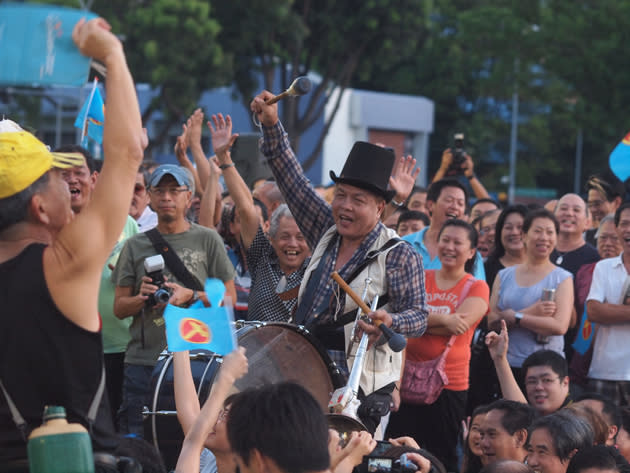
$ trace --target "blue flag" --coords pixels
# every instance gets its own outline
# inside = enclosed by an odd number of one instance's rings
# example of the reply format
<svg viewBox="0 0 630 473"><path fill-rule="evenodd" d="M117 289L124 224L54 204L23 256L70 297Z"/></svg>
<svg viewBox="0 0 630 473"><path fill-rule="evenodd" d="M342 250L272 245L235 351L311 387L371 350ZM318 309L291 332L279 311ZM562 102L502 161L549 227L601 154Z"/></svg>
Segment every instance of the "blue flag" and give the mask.
<svg viewBox="0 0 630 473"><path fill-rule="evenodd" d="M100 144L103 142L103 129L105 117L105 108L101 93L97 84L98 80L94 79L92 91L87 99L84 103L75 121L74 126L82 130L81 146L87 147L87 136Z"/></svg>
<svg viewBox="0 0 630 473"><path fill-rule="evenodd" d="M588 320L586 306L585 306L576 338L572 346L576 351L582 355L584 355L589 348L592 342L595 330L595 325Z"/></svg>
<svg viewBox="0 0 630 473"><path fill-rule="evenodd" d="M95 13L51 5L42 5L11 2L0 2L0 86L35 86L66 85L79 86L87 82L90 65L90 59L82 55L72 40L71 36L74 25L82 18L91 19L96 17Z"/></svg>
<svg viewBox="0 0 630 473"><path fill-rule="evenodd" d="M226 355L234 350L237 346L233 318L230 308L220 307L225 291L225 285L218 279L207 279L204 289L212 307L205 307L200 300L189 308L178 307L168 304L164 312L168 349L173 352L198 349L205 349L220 355Z"/></svg>
<svg viewBox="0 0 630 473"><path fill-rule="evenodd" d="M612 172L624 183L630 176L630 133L628 133L618 145L614 148L609 157L609 165Z"/></svg>

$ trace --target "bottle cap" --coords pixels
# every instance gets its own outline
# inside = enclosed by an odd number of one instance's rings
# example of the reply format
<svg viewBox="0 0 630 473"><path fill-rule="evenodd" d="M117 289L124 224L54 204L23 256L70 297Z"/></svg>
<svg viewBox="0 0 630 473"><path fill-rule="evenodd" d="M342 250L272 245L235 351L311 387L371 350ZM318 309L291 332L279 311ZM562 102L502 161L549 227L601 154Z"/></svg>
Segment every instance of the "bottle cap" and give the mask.
<svg viewBox="0 0 630 473"><path fill-rule="evenodd" d="M43 418L44 422L49 420L61 418L66 418L66 409L62 406L45 406Z"/></svg>

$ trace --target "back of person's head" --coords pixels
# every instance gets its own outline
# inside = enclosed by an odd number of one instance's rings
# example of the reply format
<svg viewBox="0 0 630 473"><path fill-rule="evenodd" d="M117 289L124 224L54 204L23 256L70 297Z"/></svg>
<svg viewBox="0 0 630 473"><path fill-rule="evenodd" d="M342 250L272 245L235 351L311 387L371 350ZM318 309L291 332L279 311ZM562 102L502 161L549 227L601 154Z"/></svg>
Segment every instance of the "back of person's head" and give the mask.
<svg viewBox="0 0 630 473"><path fill-rule="evenodd" d="M480 470L480 473L534 473L534 471L531 467L524 463L514 460L498 460L487 465Z"/></svg>
<svg viewBox="0 0 630 473"><path fill-rule="evenodd" d="M328 423L321 407L311 394L299 384L284 382L244 391L237 395L232 403L227 426L229 441L233 451L248 466L254 450L273 460L280 469L288 473L298 473L328 470L330 461L328 449Z"/></svg>
<svg viewBox="0 0 630 473"><path fill-rule="evenodd" d="M563 380L568 374L568 365L565 358L561 355L554 351L543 349L535 352L528 356L524 361L522 365L522 373L525 378L527 375L527 371L530 367L541 366L549 366L555 374L556 373Z"/></svg>
<svg viewBox="0 0 630 473"><path fill-rule="evenodd" d="M449 187L453 187L461 189L464 193L466 205L468 201L468 191L457 179L453 178L445 178L440 180L433 182L429 187L427 191L427 201L431 201L436 202L438 199L443 189Z"/></svg>
<svg viewBox="0 0 630 473"><path fill-rule="evenodd" d="M596 470L601 472L612 473L616 472L621 473L630 473L630 465L614 446L595 445L584 448L575 453L568 465L567 473L581 473L587 470Z"/></svg>
<svg viewBox="0 0 630 473"><path fill-rule="evenodd" d="M546 429L552 441L556 454L561 461L569 460L575 451L593 445L594 439L593 431L587 421L566 410L561 410L554 413L535 419L529 429L529 436L538 429Z"/></svg>
<svg viewBox="0 0 630 473"><path fill-rule="evenodd" d="M572 403L562 409L565 410L575 415L584 419L590 426L593 432L594 439L593 444L606 444L607 440L608 440L609 426L604 416L587 405L579 403Z"/></svg>
<svg viewBox="0 0 630 473"><path fill-rule="evenodd" d="M601 412L605 420L608 424L620 427L623 421L622 419L621 410L611 399L601 393L591 392L585 392L575 397L574 402L589 401L597 401L601 403Z"/></svg>
<svg viewBox="0 0 630 473"><path fill-rule="evenodd" d="M501 421L503 428L511 435L512 435L519 430L528 428L536 417L536 413L534 409L527 404L505 399L500 399L493 402L488 405L488 412L495 410L500 410L503 414Z"/></svg>
<svg viewBox="0 0 630 473"><path fill-rule="evenodd" d="M67 144L59 147L54 150L55 152L68 153L79 153L83 155L85 159L85 163L89 170L90 174L97 171L96 164L95 160L90 152L82 146L74 144Z"/></svg>

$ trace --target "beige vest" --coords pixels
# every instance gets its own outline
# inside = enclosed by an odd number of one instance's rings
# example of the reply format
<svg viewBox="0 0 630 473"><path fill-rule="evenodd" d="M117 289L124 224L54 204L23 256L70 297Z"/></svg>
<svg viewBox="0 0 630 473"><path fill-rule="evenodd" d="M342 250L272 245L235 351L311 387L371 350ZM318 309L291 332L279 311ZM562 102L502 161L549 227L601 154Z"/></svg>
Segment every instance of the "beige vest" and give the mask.
<svg viewBox="0 0 630 473"><path fill-rule="evenodd" d="M396 382L400 379L402 363L402 352L394 353L386 343L369 350L366 355L360 381L360 386L366 395L371 393L392 382ZM389 251L397 245L385 250L350 283L350 287L361 297L365 288L365 281L368 276L371 280L365 300L369 303L377 293L381 296L387 294L388 290L386 271L386 258ZM306 283L317 267L331 239L336 234L336 226L332 225L326 232L317 244L303 278ZM385 227L368 251L368 252L380 249L390 239L398 236L396 232ZM346 294L344 312L348 312L357 308L356 303ZM353 323L345 325L346 353L349 344ZM347 361L351 370L358 343L354 343L352 351ZM306 284L301 284L298 301L301 301ZM388 303L380 309L389 310Z"/></svg>

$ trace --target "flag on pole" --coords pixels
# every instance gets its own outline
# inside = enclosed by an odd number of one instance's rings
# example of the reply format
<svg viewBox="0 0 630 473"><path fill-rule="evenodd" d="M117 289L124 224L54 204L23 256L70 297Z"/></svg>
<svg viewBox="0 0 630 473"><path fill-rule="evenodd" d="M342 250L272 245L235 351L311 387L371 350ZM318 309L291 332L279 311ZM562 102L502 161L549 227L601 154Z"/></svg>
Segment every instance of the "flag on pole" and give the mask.
<svg viewBox="0 0 630 473"><path fill-rule="evenodd" d="M84 103L74 123L75 127L81 129L81 145L87 148L87 136L100 144L102 144L103 138L103 129L105 117L105 108L102 96L98 87L98 80L96 77L93 82L93 86L90 94L88 98Z"/></svg>
<svg viewBox="0 0 630 473"><path fill-rule="evenodd" d="M206 349L220 355L226 355L234 350L237 346L234 324L231 307L220 307L225 291L225 285L218 279L207 279L204 289L212 307L205 307L201 301L197 301L194 305L189 308L178 307L168 304L164 311L164 319L166 323L166 333L168 349L173 352L198 349Z"/></svg>
<svg viewBox="0 0 630 473"><path fill-rule="evenodd" d="M596 326L589 321L587 314L586 305L585 306L579 328L577 333L576 338L572 346L578 354L584 355L590 347L593 341Z"/></svg>
<svg viewBox="0 0 630 473"><path fill-rule="evenodd" d="M618 145L614 148L609 157L609 165L612 172L624 183L630 176L630 133L628 133Z"/></svg>

